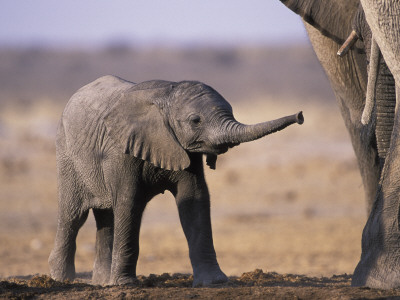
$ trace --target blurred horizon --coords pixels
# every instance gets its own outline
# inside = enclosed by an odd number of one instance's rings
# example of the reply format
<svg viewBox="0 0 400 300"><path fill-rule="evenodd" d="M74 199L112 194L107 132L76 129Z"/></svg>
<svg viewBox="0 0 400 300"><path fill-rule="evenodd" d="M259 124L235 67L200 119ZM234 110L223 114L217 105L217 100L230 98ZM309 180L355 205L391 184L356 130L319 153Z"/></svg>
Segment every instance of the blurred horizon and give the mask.
<svg viewBox="0 0 400 300"><path fill-rule="evenodd" d="M251 99L274 98L278 101L296 99L300 102L317 100L321 103L334 103L334 96L324 73L310 45L298 45L269 47L265 46L249 47L219 47L206 46L191 48L176 48L160 47L140 48L123 45L112 45L103 48L87 49L20 48L0 48L0 103L18 104L32 104L38 101L47 100L64 103L82 86L104 75L115 75L133 82L140 82L156 79L173 81L194 80L203 82L213 87L232 103Z"/></svg>

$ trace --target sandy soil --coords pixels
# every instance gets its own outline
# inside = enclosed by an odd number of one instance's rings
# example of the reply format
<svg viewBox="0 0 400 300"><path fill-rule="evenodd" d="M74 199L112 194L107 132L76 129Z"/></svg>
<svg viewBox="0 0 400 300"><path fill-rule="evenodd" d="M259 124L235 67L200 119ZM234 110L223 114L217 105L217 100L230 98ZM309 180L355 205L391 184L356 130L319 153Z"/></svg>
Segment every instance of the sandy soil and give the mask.
<svg viewBox="0 0 400 300"><path fill-rule="evenodd" d="M366 218L362 184L350 142L336 106L311 100L305 104L279 99L251 99L246 103L234 104L234 111L239 121L250 123L271 119L304 110L305 125L293 127L255 142L244 144L219 157L216 171L206 170L212 203L212 217L215 247L221 268L231 279L229 283L209 288L191 288L191 270L186 242L179 221L175 204L171 195L156 196L145 211L141 235L141 252L138 264L138 282L135 286L113 287L91 286L89 280L94 258L95 227L92 214L78 235L76 266L79 277L74 283L53 282L47 275L49 271L47 261L55 235L57 203L54 138L57 122L63 107L50 102L40 101L28 106L8 106L1 110L0 115L0 297L77 299L84 298L226 298L255 299L269 296L276 298L368 298L400 295L400 290L383 291L350 287L351 276L360 256L361 234Z"/></svg>

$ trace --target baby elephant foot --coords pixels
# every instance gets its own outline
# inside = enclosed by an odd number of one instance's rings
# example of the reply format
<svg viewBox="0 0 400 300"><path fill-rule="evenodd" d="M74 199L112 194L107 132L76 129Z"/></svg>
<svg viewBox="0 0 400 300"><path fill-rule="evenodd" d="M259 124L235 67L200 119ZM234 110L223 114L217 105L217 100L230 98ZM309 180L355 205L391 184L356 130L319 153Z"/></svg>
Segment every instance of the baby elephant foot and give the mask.
<svg viewBox="0 0 400 300"><path fill-rule="evenodd" d="M223 273L219 267L220 266L215 266L217 267L213 267L210 269L206 269L201 271L195 272L194 273L193 287L208 286L215 284L224 283L228 281L228 277Z"/></svg>
<svg viewBox="0 0 400 300"><path fill-rule="evenodd" d="M109 269L108 272L103 272L102 270L98 271L99 270L95 270L93 271L92 280L92 284L97 285L105 285L109 283Z"/></svg>
<svg viewBox="0 0 400 300"><path fill-rule="evenodd" d="M118 276L120 277L112 278L110 279L109 284L110 285L137 285L139 281L138 280L136 277L130 276Z"/></svg>
<svg viewBox="0 0 400 300"><path fill-rule="evenodd" d="M54 251L50 254L48 261L50 268L50 275L52 279L59 281L70 280L74 280L75 278L75 268L73 263L66 263L64 259L59 259L59 254L55 254Z"/></svg>
<svg viewBox="0 0 400 300"><path fill-rule="evenodd" d="M108 284L110 280L111 268L111 260L103 257L101 258L96 258L93 269L92 282L92 284L99 285L106 285Z"/></svg>

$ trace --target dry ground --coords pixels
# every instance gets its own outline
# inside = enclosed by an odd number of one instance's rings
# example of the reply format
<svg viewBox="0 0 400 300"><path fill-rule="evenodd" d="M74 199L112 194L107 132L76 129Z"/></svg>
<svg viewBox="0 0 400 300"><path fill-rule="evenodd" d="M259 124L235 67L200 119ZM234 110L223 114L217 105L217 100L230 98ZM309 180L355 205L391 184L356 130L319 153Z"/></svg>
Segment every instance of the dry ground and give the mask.
<svg viewBox="0 0 400 300"><path fill-rule="evenodd" d="M92 286L88 284L94 257L95 226L92 215L81 230L77 241L76 268L80 278L74 283L56 283L46 276L49 272L47 260L55 236L57 206L54 138L57 122L63 106L42 100L26 106L5 106L0 113L0 279L0 297L21 298L136 298L263 298L269 296L275 298L369 298L400 295L400 290L384 291L350 287L351 276L360 255L361 234L366 218L362 184L350 142L336 106L311 100L303 103L280 99L260 99L234 104L234 111L239 121L250 123L276 118L303 110L306 122L301 126L294 125L284 131L255 142L243 144L218 158L216 171L206 170L212 203L212 218L215 246L221 267L232 280L227 284L208 288L192 289L190 276L191 270L186 243L179 221L173 198L169 195L158 196L149 205L145 212L141 235L141 251L137 272L140 276L136 286L113 287Z"/></svg>

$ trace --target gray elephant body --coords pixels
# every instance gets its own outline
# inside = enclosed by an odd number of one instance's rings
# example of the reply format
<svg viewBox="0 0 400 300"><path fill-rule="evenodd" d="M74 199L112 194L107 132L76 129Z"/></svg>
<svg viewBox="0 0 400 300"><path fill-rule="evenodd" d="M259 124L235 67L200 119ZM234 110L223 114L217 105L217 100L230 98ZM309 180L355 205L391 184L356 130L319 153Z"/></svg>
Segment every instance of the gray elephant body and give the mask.
<svg viewBox="0 0 400 300"><path fill-rule="evenodd" d="M99 284L124 284L134 282L136 274L136 265L139 253L139 233L142 214L147 204L154 196L167 190L175 196L181 222L189 247L189 253L194 275L194 285L206 285L227 280L217 261L212 239L209 195L203 172L203 154L207 155L208 164L214 169L217 155L242 142L253 140L282 129L295 122L302 123L302 115L298 114L273 121L252 125L244 125L234 120L230 105L212 88L197 82L184 82L152 81L136 84L111 76L105 76L80 89L68 102L59 125L56 142L59 189L59 208L58 225L54 248L49 259L52 277L59 280L71 279L75 277L74 259L77 233L87 218L89 210L93 210L97 226L96 243L96 254L92 282Z"/></svg>

